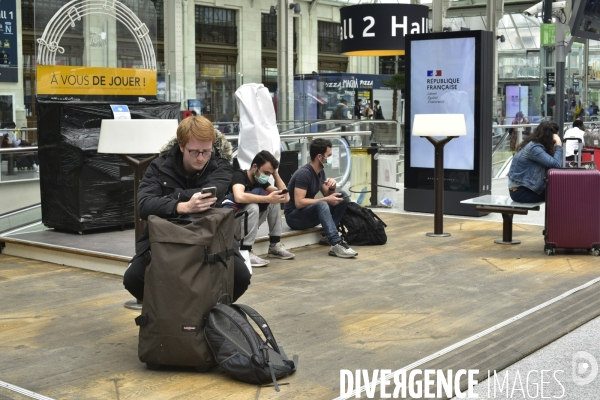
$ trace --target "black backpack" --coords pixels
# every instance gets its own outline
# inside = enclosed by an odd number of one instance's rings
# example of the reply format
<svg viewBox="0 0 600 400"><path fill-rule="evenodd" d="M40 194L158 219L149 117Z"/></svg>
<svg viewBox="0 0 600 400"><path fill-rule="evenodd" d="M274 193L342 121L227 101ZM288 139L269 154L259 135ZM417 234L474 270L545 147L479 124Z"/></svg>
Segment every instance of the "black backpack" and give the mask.
<svg viewBox="0 0 600 400"><path fill-rule="evenodd" d="M351 245L384 245L387 241L387 237L385 230L386 224L370 209L362 207L356 203L350 202L341 221L339 229L346 242Z"/></svg>
<svg viewBox="0 0 600 400"><path fill-rule="evenodd" d="M299 357L294 356L293 361L288 359L282 347L278 346L268 325L264 318L249 306L238 304L225 305L220 303L212 308L205 324L204 334L215 358L219 365L234 379L253 384L263 384L272 382L276 391L280 391L277 380L285 377L295 372ZM261 330L266 339L265 341L254 329L248 320L247 315L251 318Z"/></svg>

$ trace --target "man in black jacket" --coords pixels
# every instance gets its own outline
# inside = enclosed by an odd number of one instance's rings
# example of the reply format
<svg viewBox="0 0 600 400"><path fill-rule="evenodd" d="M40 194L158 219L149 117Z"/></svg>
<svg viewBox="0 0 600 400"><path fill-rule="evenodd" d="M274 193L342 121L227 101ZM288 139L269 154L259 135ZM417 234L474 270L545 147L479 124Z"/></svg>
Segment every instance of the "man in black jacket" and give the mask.
<svg viewBox="0 0 600 400"><path fill-rule="evenodd" d="M178 126L177 137L166 145L158 158L154 160L148 168L138 190L138 209L141 218L145 220L152 214L164 218L175 217L179 215L204 212L214 205L220 206L221 202L228 190L233 172L231 164L225 157L231 158L231 146L220 132L216 131L209 120L201 116L194 116L184 119ZM136 253L124 275L123 285L138 300L143 300L145 270L150 261L150 243L147 227L136 243ZM234 256L234 301L242 295L250 284L250 274L243 260ZM201 188L215 186L217 190L216 198L209 193L201 194Z"/></svg>

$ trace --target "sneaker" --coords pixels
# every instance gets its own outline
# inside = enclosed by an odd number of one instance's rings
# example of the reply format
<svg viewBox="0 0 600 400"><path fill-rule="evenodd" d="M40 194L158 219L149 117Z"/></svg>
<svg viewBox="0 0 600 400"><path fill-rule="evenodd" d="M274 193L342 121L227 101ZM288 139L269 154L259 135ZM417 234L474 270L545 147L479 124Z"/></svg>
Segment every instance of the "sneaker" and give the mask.
<svg viewBox="0 0 600 400"><path fill-rule="evenodd" d="M331 245L327 237L323 235L321 235L321 238L318 243L321 245L327 246L331 246Z"/></svg>
<svg viewBox="0 0 600 400"><path fill-rule="evenodd" d="M335 256L343 258L350 258L354 257L358 255L358 253L356 252L348 246L346 242L342 241L331 247L330 250L328 254L331 256Z"/></svg>
<svg viewBox="0 0 600 400"><path fill-rule="evenodd" d="M250 256L250 262L252 267L264 267L268 265L269 261L261 258L254 254L251 250L249 254Z"/></svg>
<svg viewBox="0 0 600 400"><path fill-rule="evenodd" d="M271 257L276 257L285 260L291 259L295 257L295 254L292 253L286 250L281 242L279 242L273 246L269 246L268 252L268 256Z"/></svg>
<svg viewBox="0 0 600 400"><path fill-rule="evenodd" d="M33 166L33 170L34 168L35 172L38 172L39 174L39 167L38 165L34 163Z"/></svg>

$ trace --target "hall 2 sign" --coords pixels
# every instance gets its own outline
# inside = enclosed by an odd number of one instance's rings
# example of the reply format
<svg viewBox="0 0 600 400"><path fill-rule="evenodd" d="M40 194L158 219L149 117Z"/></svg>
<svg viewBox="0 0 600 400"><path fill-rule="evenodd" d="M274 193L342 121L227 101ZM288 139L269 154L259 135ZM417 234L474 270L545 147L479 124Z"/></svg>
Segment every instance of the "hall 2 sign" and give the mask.
<svg viewBox="0 0 600 400"><path fill-rule="evenodd" d="M428 7L423 5L405 4L364 4L345 7L340 8L341 28L341 51L346 55L364 55L368 56L383 55L401 55L405 53L404 37L408 34L418 34L428 32Z"/></svg>

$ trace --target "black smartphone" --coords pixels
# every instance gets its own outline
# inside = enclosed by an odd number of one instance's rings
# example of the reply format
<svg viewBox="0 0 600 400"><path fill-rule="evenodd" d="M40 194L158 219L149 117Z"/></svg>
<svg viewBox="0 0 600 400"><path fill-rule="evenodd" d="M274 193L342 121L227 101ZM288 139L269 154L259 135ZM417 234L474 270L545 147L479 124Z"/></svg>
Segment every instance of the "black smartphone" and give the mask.
<svg viewBox="0 0 600 400"><path fill-rule="evenodd" d="M289 193L288 189L283 189L280 194L280 195L284 195Z"/></svg>
<svg viewBox="0 0 600 400"><path fill-rule="evenodd" d="M201 193L201 194L210 193L211 193L211 196L209 197L216 197L217 189L217 188L213 186L214 187L210 187L202 188Z"/></svg>

